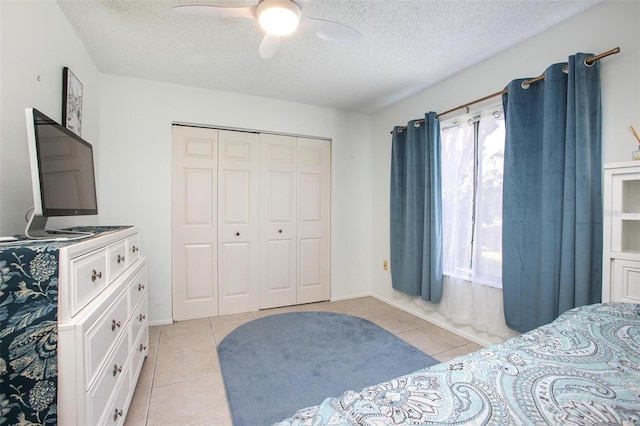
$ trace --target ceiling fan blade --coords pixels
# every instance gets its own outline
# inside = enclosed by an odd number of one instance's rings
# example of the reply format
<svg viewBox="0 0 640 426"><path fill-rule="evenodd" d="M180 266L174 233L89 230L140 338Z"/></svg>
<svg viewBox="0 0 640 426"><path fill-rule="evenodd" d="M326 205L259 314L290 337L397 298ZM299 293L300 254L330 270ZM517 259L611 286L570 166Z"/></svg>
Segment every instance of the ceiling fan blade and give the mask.
<svg viewBox="0 0 640 426"><path fill-rule="evenodd" d="M330 41L349 42L355 41L361 38L361 33L353 28L347 26L336 22L303 16L302 18L304 25L311 28L319 38Z"/></svg>
<svg viewBox="0 0 640 426"><path fill-rule="evenodd" d="M198 16L217 17L231 17L252 18L256 18L256 6L244 7L222 7L206 5L180 5L172 8L173 11L181 14Z"/></svg>
<svg viewBox="0 0 640 426"><path fill-rule="evenodd" d="M282 39L278 36L272 35L267 33L263 39L259 47L259 52L260 56L264 59L268 59L272 57L275 53L280 45Z"/></svg>

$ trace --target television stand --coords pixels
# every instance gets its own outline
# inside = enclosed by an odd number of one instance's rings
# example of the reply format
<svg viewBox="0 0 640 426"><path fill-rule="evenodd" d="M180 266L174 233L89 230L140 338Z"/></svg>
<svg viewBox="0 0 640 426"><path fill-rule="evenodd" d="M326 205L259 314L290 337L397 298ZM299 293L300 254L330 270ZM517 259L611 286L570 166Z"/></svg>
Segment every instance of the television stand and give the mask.
<svg viewBox="0 0 640 426"><path fill-rule="evenodd" d="M28 239L35 240L66 241L76 240L95 235L91 232L86 232L63 230L59 231L46 229L46 225L48 218L34 213L29 220L25 230L25 235Z"/></svg>

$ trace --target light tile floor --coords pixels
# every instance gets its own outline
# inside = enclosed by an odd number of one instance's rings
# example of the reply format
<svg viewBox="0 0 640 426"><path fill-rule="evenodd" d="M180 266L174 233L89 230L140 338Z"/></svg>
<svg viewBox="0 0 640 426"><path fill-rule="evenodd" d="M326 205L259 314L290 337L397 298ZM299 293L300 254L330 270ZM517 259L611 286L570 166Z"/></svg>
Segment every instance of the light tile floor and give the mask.
<svg viewBox="0 0 640 426"><path fill-rule="evenodd" d="M478 350L480 346L421 319L371 297L335 302L325 302L180 322L150 328L150 353L144 364L126 421L125 426L160 425L196 425L201 426L232 425L216 350L216 345L228 334L239 325L258 318L278 313L301 311L327 311L347 314L368 319L440 361L444 361Z"/></svg>

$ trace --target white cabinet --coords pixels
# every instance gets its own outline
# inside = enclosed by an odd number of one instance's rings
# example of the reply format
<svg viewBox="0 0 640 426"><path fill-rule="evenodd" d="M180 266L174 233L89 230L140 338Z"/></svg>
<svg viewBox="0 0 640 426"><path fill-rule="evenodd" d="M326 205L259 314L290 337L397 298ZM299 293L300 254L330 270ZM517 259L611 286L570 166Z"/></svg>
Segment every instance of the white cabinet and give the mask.
<svg viewBox="0 0 640 426"><path fill-rule="evenodd" d="M603 302L614 301L640 303L640 161L609 164L604 166L604 214L603 291L602 298Z"/></svg>
<svg viewBox="0 0 640 426"><path fill-rule="evenodd" d="M328 300L330 295L330 178L331 156L330 141L282 135L174 126L173 131L172 236L172 274L174 319L183 320L251 311L274 307Z"/></svg>
<svg viewBox="0 0 640 426"><path fill-rule="evenodd" d="M142 366L142 361L148 353L148 312L146 270L146 260L140 257L137 229L132 227L98 236L60 249L59 260L58 349L58 423L65 425L95 425L100 424L119 425L123 424Z"/></svg>

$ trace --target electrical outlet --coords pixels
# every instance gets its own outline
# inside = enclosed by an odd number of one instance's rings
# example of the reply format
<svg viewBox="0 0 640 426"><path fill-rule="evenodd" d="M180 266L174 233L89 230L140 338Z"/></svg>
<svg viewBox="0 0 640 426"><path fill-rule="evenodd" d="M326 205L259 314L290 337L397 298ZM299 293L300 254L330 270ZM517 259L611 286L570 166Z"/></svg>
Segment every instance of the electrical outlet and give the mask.
<svg viewBox="0 0 640 426"><path fill-rule="evenodd" d="M383 260L383 270L388 271L388 262L387 260Z"/></svg>

